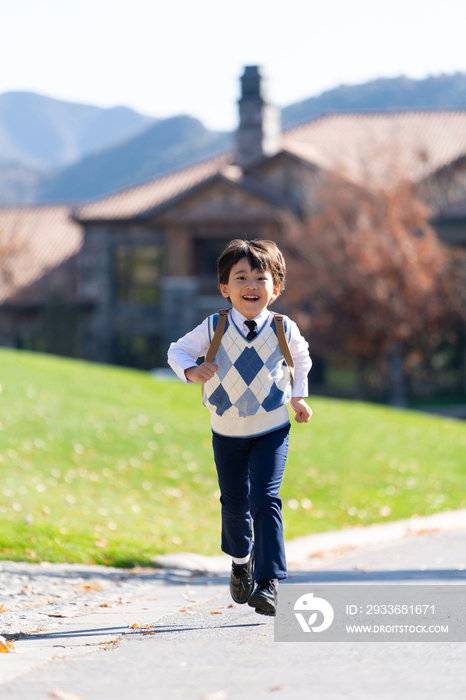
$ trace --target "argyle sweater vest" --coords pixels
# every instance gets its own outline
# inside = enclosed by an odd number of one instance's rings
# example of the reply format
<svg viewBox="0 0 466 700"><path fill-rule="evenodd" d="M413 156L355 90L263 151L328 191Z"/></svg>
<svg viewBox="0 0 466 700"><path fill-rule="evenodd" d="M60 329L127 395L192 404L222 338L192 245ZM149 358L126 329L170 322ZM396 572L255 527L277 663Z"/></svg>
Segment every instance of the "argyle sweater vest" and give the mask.
<svg viewBox="0 0 466 700"><path fill-rule="evenodd" d="M290 373L279 346L272 314L255 337L248 341L232 321L229 314L222 340L213 361L219 368L212 379L205 383L203 395L204 403L211 413L213 431L224 435L248 436L266 433L288 424L289 420L286 404L291 398ZM209 334L211 341L218 321L218 314L209 317ZM285 331L288 341L290 337L290 320L284 316Z"/></svg>

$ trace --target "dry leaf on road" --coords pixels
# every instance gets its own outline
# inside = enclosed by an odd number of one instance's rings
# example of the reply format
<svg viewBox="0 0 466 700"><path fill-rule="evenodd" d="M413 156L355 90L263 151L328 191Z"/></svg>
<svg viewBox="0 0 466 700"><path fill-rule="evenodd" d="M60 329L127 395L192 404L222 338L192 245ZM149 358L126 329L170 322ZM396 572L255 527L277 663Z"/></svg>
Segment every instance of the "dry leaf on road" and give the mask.
<svg viewBox="0 0 466 700"><path fill-rule="evenodd" d="M177 611L189 614L195 614L193 610L192 610L189 608L193 606L184 606Z"/></svg>
<svg viewBox="0 0 466 700"><path fill-rule="evenodd" d="M63 691L62 691L58 689L57 690L51 691L49 694L50 697L55 698L59 700L83 700L82 696L78 696L74 694Z"/></svg>
<svg viewBox="0 0 466 700"><path fill-rule="evenodd" d="M103 590L103 584L96 580L92 580L89 584L85 584L82 586L83 590L87 591L91 591L98 592Z"/></svg>
<svg viewBox="0 0 466 700"><path fill-rule="evenodd" d="M0 653L8 653L15 652L15 648L13 643L8 642L3 636L0 636Z"/></svg>

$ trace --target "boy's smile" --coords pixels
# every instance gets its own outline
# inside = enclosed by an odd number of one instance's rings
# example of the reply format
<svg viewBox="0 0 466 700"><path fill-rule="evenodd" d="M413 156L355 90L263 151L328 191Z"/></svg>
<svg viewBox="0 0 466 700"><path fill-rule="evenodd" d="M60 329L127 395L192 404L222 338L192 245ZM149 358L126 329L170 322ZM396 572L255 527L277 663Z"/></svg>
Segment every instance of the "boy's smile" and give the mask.
<svg viewBox="0 0 466 700"><path fill-rule="evenodd" d="M234 308L249 320L253 319L261 313L278 295L280 290L279 285L274 285L271 273L267 270L251 269L248 259L244 256L231 268L228 283L220 285L220 291L225 298L229 297Z"/></svg>

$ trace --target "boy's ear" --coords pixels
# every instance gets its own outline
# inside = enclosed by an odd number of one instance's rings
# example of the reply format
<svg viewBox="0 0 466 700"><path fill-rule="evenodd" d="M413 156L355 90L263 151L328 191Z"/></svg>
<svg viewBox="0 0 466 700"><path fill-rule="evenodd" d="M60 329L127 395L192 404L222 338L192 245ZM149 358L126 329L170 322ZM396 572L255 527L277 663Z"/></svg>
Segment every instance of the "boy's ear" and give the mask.
<svg viewBox="0 0 466 700"><path fill-rule="evenodd" d="M229 294L228 289L228 285L222 284L220 284L220 291L223 297L228 298Z"/></svg>
<svg viewBox="0 0 466 700"><path fill-rule="evenodd" d="M276 285L275 287L274 285L273 292L272 301L274 301L280 294L280 285Z"/></svg>

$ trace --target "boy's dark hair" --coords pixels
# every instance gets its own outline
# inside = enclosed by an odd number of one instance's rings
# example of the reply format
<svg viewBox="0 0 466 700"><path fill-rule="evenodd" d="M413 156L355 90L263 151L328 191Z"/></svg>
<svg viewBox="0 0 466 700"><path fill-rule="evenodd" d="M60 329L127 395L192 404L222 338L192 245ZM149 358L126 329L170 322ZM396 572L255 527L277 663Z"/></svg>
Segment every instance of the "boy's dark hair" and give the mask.
<svg viewBox="0 0 466 700"><path fill-rule="evenodd" d="M274 286L280 286L280 293L285 287L286 265L283 255L278 247L273 241L257 239L251 241L247 240L236 239L230 242L217 261L218 273L218 280L220 285L228 283L232 267L245 257L248 261L252 270L256 269L270 272Z"/></svg>

